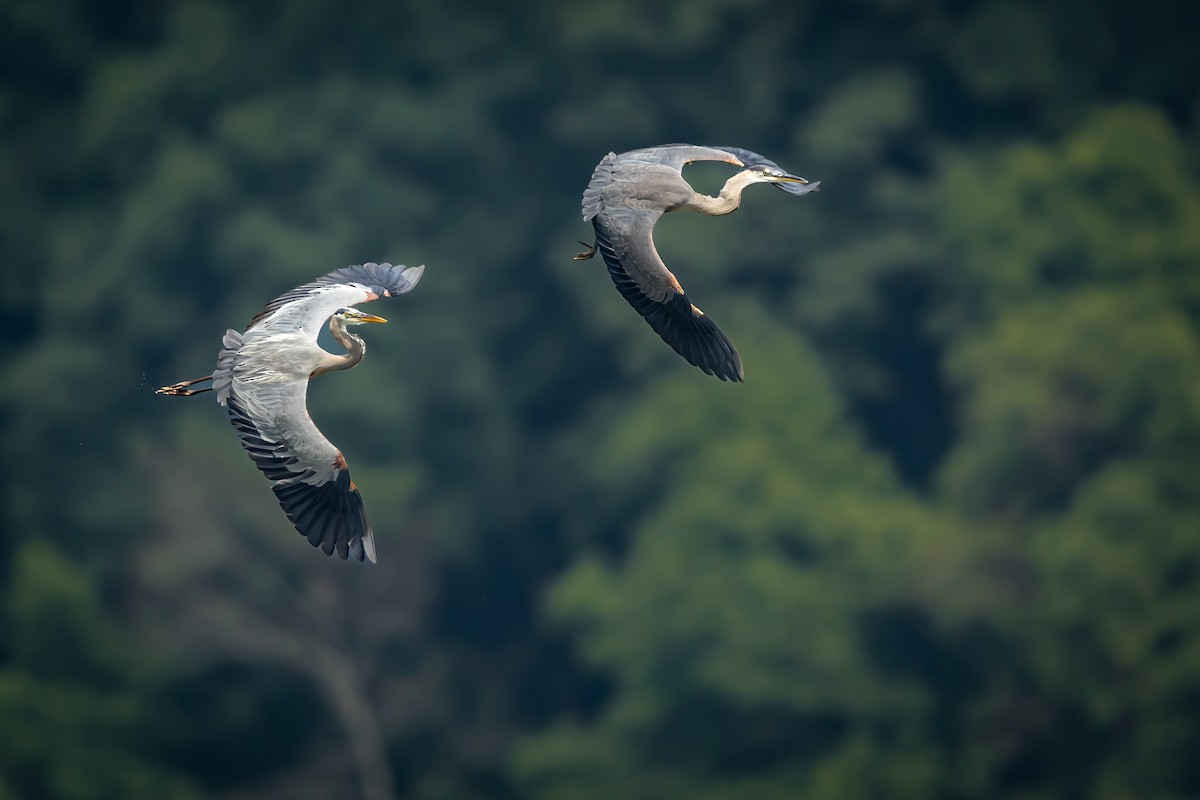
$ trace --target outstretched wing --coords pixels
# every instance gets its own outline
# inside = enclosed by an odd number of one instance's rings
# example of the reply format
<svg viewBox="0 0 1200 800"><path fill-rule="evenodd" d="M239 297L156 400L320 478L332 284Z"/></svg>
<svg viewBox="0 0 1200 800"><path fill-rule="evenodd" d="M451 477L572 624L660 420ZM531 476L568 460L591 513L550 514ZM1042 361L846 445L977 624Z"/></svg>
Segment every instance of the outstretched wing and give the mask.
<svg viewBox="0 0 1200 800"><path fill-rule="evenodd" d="M227 395L227 408L240 440L250 457L271 483L272 489L289 520L308 541L328 555L336 552L339 558L376 561L374 539L361 494L350 477L347 464L342 454L319 430L310 418L306 406L307 379L288 383L254 387L236 382Z"/></svg>
<svg viewBox="0 0 1200 800"><path fill-rule="evenodd" d="M672 207L674 202L685 198L690 190L682 176L683 166L696 161L720 161L743 167L737 155L728 149L680 144L673 144L640 149L617 154L610 152L597 165L582 198L583 221L590 221L604 210L629 205L641 209L657 209L660 213Z"/></svg>
<svg viewBox="0 0 1200 800"><path fill-rule="evenodd" d="M611 207L592 219L596 234L596 243L616 287L629 304L643 317L655 332L683 358L706 373L724 380L739 382L745 379L742 364L735 347L712 320L690 301L681 285L659 257L652 240L653 227L662 212Z"/></svg>
<svg viewBox="0 0 1200 800"><path fill-rule="evenodd" d="M399 295L412 291L424 272L424 265L414 267L370 262L360 265L353 265L333 271L309 283L297 287L272 300L265 308L251 319L245 332L266 327L274 331L302 331L315 339L325 321L338 309L378 298Z"/></svg>
<svg viewBox="0 0 1200 800"><path fill-rule="evenodd" d="M621 154L619 158L660 164L681 172L685 165L698 161L720 161L738 166L750 166L742 161L740 153L755 155L749 151L741 151L735 148L702 146L686 144L668 144L634 150Z"/></svg>

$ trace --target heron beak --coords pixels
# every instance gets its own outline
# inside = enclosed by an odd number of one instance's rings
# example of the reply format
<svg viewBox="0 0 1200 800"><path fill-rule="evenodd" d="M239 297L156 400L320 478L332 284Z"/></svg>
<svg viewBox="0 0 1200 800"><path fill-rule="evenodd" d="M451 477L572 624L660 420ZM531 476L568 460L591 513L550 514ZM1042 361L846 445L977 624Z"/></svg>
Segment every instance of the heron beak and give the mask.
<svg viewBox="0 0 1200 800"><path fill-rule="evenodd" d="M363 314L357 318L359 322L368 323L387 323L386 319L378 316L367 314Z"/></svg>
<svg viewBox="0 0 1200 800"><path fill-rule="evenodd" d="M775 185L781 190L794 195L802 195L818 190L820 185L820 181L812 182L802 177L790 175L775 177Z"/></svg>

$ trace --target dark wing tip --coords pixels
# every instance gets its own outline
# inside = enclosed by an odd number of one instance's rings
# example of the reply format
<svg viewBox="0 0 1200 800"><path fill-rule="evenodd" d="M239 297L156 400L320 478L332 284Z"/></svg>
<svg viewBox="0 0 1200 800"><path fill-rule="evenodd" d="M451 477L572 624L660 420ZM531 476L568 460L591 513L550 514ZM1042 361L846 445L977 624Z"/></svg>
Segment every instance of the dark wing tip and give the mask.
<svg viewBox="0 0 1200 800"><path fill-rule="evenodd" d="M690 302L685 294L675 294L662 303L647 296L623 268L605 233L596 225L597 242L613 282L623 297L647 322L654 331L684 359L704 372L723 381L744 382L744 370L739 354L728 338L711 319Z"/></svg>
<svg viewBox="0 0 1200 800"><path fill-rule="evenodd" d="M793 195L799 196L814 192L820 191L821 181L813 181L805 184L789 182L772 184L783 191Z"/></svg>
<svg viewBox="0 0 1200 800"><path fill-rule="evenodd" d="M247 325L247 330L272 313L293 301L304 299L322 288L343 284L362 284L379 296L393 296L407 293L415 287L423 274L425 266L409 267L399 264L367 262L341 268L328 273L308 283L296 287L275 298L253 317Z"/></svg>
<svg viewBox="0 0 1200 800"><path fill-rule="evenodd" d="M758 166L767 166L776 169L781 169L776 163L762 155L743 148L728 146L711 146L715 149L727 152L733 155L741 161L746 168Z"/></svg>
<svg viewBox="0 0 1200 800"><path fill-rule="evenodd" d="M676 295L665 303L652 302L638 310L662 339L689 362L703 371L723 381L744 382L744 371L740 356L728 338L711 319L692 304L685 295Z"/></svg>
<svg viewBox="0 0 1200 800"><path fill-rule="evenodd" d="M355 283L364 285L380 296L393 296L407 293L415 287L423 275L425 266L408 267L402 264L366 262L360 265L353 265L336 270L318 279L315 284L322 286Z"/></svg>
<svg viewBox="0 0 1200 800"><path fill-rule="evenodd" d="M351 557L361 562L374 555L372 535L361 494L351 481L346 470L339 470L335 479L316 485L308 484L301 481L283 484L274 484L272 488L283 510L295 527L309 542L327 555L335 554L344 561Z"/></svg>

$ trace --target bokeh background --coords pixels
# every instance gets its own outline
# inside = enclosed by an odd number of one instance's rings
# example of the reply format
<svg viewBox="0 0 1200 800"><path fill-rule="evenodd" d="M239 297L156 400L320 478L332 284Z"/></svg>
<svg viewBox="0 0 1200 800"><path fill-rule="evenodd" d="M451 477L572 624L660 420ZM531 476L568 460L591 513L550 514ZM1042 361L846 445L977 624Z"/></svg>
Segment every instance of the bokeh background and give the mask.
<svg viewBox="0 0 1200 800"><path fill-rule="evenodd" d="M9 0L0 4L0 317L1 328L0 798L487 800L984 798L1140 800L1200 798L1200 5L1168 0L807 0L288 2ZM371 331L364 365L314 383L309 401L318 424L346 453L376 526L380 563L370 569L325 558L296 536L211 398L155 398L153 387L209 372L225 327L240 327L272 296L329 270L367 259L429 265L415 293L371 308L393 322ZM599 260L576 264L580 193L604 153L675 141L749 147L824 185L803 200L758 187L729 218L671 215L659 225L659 249L744 355L747 384L722 384L683 363L618 296ZM712 192L730 172L697 164L687 177Z"/></svg>

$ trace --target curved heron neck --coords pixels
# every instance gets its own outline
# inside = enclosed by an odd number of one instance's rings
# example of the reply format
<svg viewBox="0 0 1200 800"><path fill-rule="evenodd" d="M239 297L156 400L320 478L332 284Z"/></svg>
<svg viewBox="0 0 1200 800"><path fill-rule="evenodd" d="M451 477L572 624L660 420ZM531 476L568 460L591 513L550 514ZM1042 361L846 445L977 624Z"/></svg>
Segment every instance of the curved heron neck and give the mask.
<svg viewBox="0 0 1200 800"><path fill-rule="evenodd" d="M691 200L685 207L704 213L712 215L724 215L733 212L740 206L742 193L745 188L756 181L755 174L748 170L738 173L728 179L719 194L715 197L696 192Z"/></svg>
<svg viewBox="0 0 1200 800"><path fill-rule="evenodd" d="M348 332L344 321L336 317L330 320L329 329L335 340L345 348L347 352L343 354L336 354L326 353L322 363L310 374L314 377L325 372L350 369L361 362L365 354L365 342L359 337Z"/></svg>

